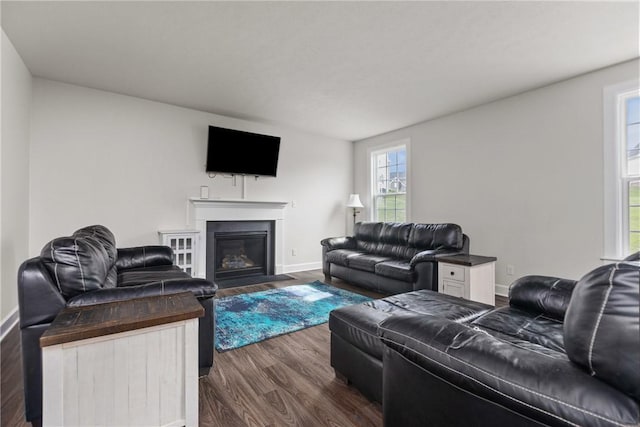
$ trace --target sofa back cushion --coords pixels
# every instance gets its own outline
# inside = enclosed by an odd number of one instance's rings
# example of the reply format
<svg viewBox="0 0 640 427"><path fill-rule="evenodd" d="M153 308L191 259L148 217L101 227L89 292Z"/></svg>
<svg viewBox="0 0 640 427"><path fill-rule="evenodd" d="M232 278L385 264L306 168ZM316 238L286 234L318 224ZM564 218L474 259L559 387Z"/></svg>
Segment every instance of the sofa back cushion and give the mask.
<svg viewBox="0 0 640 427"><path fill-rule="evenodd" d="M640 262L622 262L599 267L583 276L576 285L565 316L564 329L565 350L569 358L574 362L582 366L592 375L608 383L638 400L640 395Z"/></svg>
<svg viewBox="0 0 640 427"><path fill-rule="evenodd" d="M356 249L364 252L377 254L378 246L380 242L380 234L382 229L383 223L377 222L360 222L354 225L354 236L356 240Z"/></svg>
<svg viewBox="0 0 640 427"><path fill-rule="evenodd" d="M96 238L88 236L57 237L42 248L41 255L41 260L49 272L56 286L63 296L67 300L81 293L102 288L110 268L109 256L103 246Z"/></svg>
<svg viewBox="0 0 640 427"><path fill-rule="evenodd" d="M377 248L377 253L381 255L395 258L404 259L410 258L407 254L408 248L409 250L408 243L409 235L413 224L409 223L383 223L379 239L380 243Z"/></svg>
<svg viewBox="0 0 640 427"><path fill-rule="evenodd" d="M108 288L117 287L117 272L116 263L118 255L115 237L111 231L107 227L100 225L93 225L91 226L84 227L74 232L73 236L91 237L97 240L100 245L104 248L108 256L109 268L106 279L105 280L104 287Z"/></svg>
<svg viewBox="0 0 640 427"><path fill-rule="evenodd" d="M416 253L424 250L441 249L462 249L463 245L463 235L461 227L458 224L444 223L442 224L413 224L409 237L409 246L415 249Z"/></svg>
<svg viewBox="0 0 640 427"><path fill-rule="evenodd" d="M413 225L412 223L396 223L390 222L386 223L380 222L362 222L356 224L354 235L356 242L357 249L368 253L402 259L411 258L407 255L409 234Z"/></svg>
<svg viewBox="0 0 640 427"><path fill-rule="evenodd" d="M439 249L450 249L459 250L463 248L463 234L460 225L447 223L441 224L386 223L380 222L360 222L355 225L354 234L357 250L373 254L387 256L402 259L410 259L419 252L426 250Z"/></svg>

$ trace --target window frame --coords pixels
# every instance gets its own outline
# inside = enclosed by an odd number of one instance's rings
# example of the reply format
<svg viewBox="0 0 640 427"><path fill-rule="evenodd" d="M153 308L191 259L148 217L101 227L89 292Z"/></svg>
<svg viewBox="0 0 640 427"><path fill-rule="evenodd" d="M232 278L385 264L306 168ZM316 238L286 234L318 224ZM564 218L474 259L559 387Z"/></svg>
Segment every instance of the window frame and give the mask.
<svg viewBox="0 0 640 427"><path fill-rule="evenodd" d="M630 253L629 242L630 233L629 224L629 182L640 179L640 175L629 176L627 172L626 147L626 113L625 101L632 97L640 96L640 85L637 79L603 88L604 120L603 124L604 136L604 249L603 260L621 260Z"/></svg>
<svg viewBox="0 0 640 427"><path fill-rule="evenodd" d="M404 148L406 157L406 178L405 203L405 217L404 222L410 222L411 213L411 172L410 138L406 138L368 148L367 152L369 165L368 196L371 208L369 211L369 220L374 221L381 221L376 218L377 212L376 201L377 191L376 193L377 183L377 175L376 177L377 165L374 156L387 152Z"/></svg>

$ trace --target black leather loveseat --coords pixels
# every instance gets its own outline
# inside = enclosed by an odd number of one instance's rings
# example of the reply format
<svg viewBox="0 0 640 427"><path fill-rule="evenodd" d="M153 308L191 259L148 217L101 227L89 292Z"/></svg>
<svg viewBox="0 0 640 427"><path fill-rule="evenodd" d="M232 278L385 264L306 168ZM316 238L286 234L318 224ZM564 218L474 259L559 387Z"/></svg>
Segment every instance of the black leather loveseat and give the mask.
<svg viewBox="0 0 640 427"><path fill-rule="evenodd" d="M596 268L577 281L538 276L521 278L511 286L509 306L493 310L469 322L457 322L447 318L416 314L388 317L380 323L377 331L383 342L383 409L385 426L559 426L640 426L640 262L628 261Z"/></svg>
<svg viewBox="0 0 640 427"><path fill-rule="evenodd" d="M214 334L214 297L218 287L213 282L202 279L192 278L173 264L173 252L168 246L151 246L117 249L113 234L104 226L96 225L77 230L72 236L56 238L44 246L40 256L25 261L18 271L18 294L23 364L26 419L37 425L42 417L42 366L39 339L60 311L65 307L90 305L149 296L190 291L194 294L205 309L205 316L199 319L199 367L201 375L205 375L213 364Z"/></svg>
<svg viewBox="0 0 640 427"><path fill-rule="evenodd" d="M355 225L353 236L328 238L321 241L323 253L323 272L327 281L331 281L331 275L354 284L387 294L394 294L422 289L438 290L438 272L436 256L446 254L469 253L469 238L463 234L460 226L455 224L431 224L360 222Z"/></svg>

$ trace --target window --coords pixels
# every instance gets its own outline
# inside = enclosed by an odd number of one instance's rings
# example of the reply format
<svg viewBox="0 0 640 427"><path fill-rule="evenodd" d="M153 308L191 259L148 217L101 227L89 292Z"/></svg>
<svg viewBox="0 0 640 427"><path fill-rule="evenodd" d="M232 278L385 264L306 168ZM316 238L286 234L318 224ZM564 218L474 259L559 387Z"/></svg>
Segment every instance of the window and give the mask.
<svg viewBox="0 0 640 427"><path fill-rule="evenodd" d="M407 218L407 150L406 145L401 145L379 151L372 152L372 175L373 219L377 221L390 222L405 222Z"/></svg>
<svg viewBox="0 0 640 427"><path fill-rule="evenodd" d="M626 214L624 220L625 246L628 247L628 253L632 253L640 251L640 96L633 94L629 96L622 97L624 118L623 130L621 131L623 151L622 149L622 173L621 180L623 187L624 194L623 201L627 205L623 207Z"/></svg>
<svg viewBox="0 0 640 427"><path fill-rule="evenodd" d="M631 253L640 251L640 90L636 81L605 88L604 92L605 110L604 124L605 136L604 158L605 162L605 259L620 259Z"/></svg>

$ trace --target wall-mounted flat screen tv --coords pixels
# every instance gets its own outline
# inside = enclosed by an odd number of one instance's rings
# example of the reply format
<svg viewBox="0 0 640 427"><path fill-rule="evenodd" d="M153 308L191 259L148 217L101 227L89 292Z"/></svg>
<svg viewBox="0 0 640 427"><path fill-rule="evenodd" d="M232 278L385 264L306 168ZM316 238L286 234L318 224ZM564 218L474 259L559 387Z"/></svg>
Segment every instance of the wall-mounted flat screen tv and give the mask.
<svg viewBox="0 0 640 427"><path fill-rule="evenodd" d="M206 172L211 173L264 176L276 176L280 143L280 137L259 134L217 127L209 126L207 159Z"/></svg>

